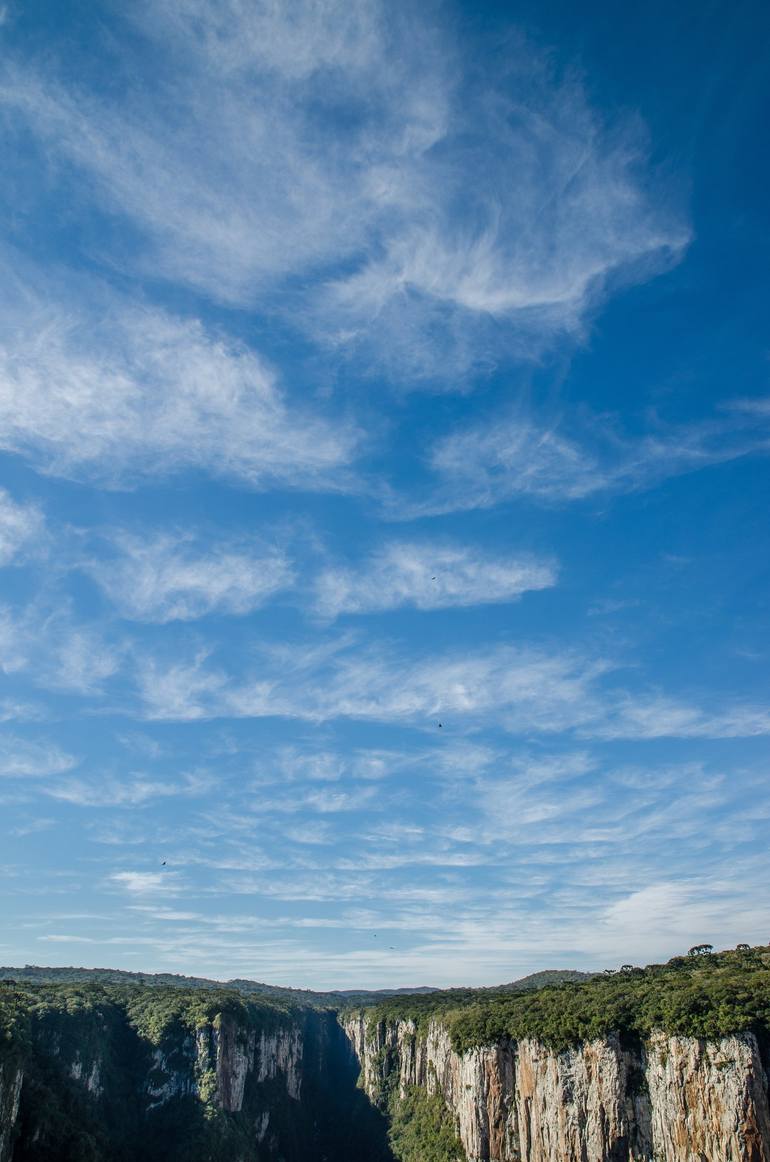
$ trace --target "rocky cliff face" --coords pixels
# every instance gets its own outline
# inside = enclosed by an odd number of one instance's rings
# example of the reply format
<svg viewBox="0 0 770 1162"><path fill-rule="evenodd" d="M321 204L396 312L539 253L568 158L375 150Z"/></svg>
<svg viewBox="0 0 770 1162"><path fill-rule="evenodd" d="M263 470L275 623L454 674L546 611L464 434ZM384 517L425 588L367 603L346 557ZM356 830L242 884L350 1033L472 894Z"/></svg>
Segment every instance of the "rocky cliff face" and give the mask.
<svg viewBox="0 0 770 1162"><path fill-rule="evenodd" d="M148 1112L157 1111L176 1098L195 1098L209 1109L239 1115L247 1105L255 1143L269 1152L280 1150L280 1123L286 1112L286 1102L301 1102L304 1066L303 1053L303 1030L296 1024L268 1032L244 1026L227 1014L199 1025L193 1034L154 1050L151 1069L145 1083Z"/></svg>
<svg viewBox="0 0 770 1162"><path fill-rule="evenodd" d="M754 1036L749 1034L708 1042L686 1037L670 1037L660 1034L652 1038L646 1053L646 1077L649 1088L653 1144L658 1158L707 1160L712 1162L766 1162L770 1155L770 1115L768 1109L768 1077Z"/></svg>
<svg viewBox="0 0 770 1162"><path fill-rule="evenodd" d="M12 1155L12 1149L13 1139L15 1135L23 1077L23 1069L20 1063L10 1060L4 1063L0 1063L0 1162L10 1162Z"/></svg>
<svg viewBox="0 0 770 1162"><path fill-rule="evenodd" d="M404 1096L407 1087L416 1085L441 1094L455 1118L457 1133L469 1162L770 1162L770 1112L768 1108L768 1081L755 1037L749 1033L708 1042L692 1038L655 1034L646 1046L625 1047L612 1035L557 1054L536 1041L507 1042L456 1053L441 1022L431 1022L424 1036L418 1036L412 1021L388 1021L368 1030L365 1016L345 1020L344 1028L361 1066L362 1084L374 1102L392 1085Z"/></svg>
<svg viewBox="0 0 770 1162"><path fill-rule="evenodd" d="M289 1099L299 1102L301 1097L303 1066L303 1032L296 1024L268 1033L245 1027L229 1016L220 1016L197 1027L194 1034L154 1051L152 1068L146 1087L152 1110L179 1096L197 1097L215 1108L231 1113L242 1112L248 1080L252 1082L252 1092L263 1083L275 1081Z"/></svg>
<svg viewBox="0 0 770 1162"><path fill-rule="evenodd" d="M94 1162L172 1162L177 1159L225 1157L234 1162L393 1162L385 1120L377 1111L387 1094L406 1096L413 1086L440 1095L454 1119L460 1156L471 1162L770 1162L770 1119L766 1065L752 1033L709 1041L657 1033L635 1046L610 1035L558 1053L536 1040L509 1040L456 1052L446 1026L436 1019L419 1033L412 1021L395 1019L372 1025L365 1014L337 1023L333 1013L306 1010L264 1019L250 1007L164 1024L154 1040L127 1021L124 1010L106 1003L89 1015L60 1009L28 1024L27 1034L0 1059L0 1162L81 1162L86 1156ZM355 1089L358 1060L364 1091Z"/></svg>
<svg viewBox="0 0 770 1162"><path fill-rule="evenodd" d="M189 1027L172 1023L156 1045L123 1020L119 1011L108 1010L108 1015L51 1013L43 1020L30 1022L27 1042L0 1061L0 1162L28 1162L39 1157L78 1162L82 1158L136 1157L144 1162L172 1158L176 1142L183 1156L208 1157L214 1144L226 1140L232 1162L269 1162L276 1157L294 1162L314 1157L311 1142L314 1122L305 1117L302 1102L306 1074L304 1052L306 1040L323 1040L324 1024L301 1013L266 1028L224 1012Z"/></svg>
<svg viewBox="0 0 770 1162"><path fill-rule="evenodd" d="M102 998L98 1008L88 1011L49 1007L42 1019L32 1015L24 1034L0 1059L0 1162L146 1162L222 1158L237 1162L392 1162L384 1120L356 1086L357 1072L335 1013L298 1009L278 1015L248 1004L183 1021L173 1016L156 1026L132 1024L122 1007Z"/></svg>

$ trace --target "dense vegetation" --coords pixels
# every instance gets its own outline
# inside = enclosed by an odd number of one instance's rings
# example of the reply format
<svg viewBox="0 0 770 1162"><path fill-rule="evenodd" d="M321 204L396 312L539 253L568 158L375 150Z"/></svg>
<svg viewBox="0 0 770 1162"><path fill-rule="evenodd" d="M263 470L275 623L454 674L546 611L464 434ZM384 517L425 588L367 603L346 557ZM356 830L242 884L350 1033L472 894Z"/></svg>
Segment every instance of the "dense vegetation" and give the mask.
<svg viewBox="0 0 770 1162"><path fill-rule="evenodd" d="M171 1065L186 1066L181 1048L196 1029L230 1014L243 1029L258 1028L267 1031L301 1018L301 1012L269 998L247 999L230 990L208 990L93 983L33 985L15 982L0 983L0 1067L23 1059L24 1077L15 1159L21 1162L124 1162L172 1158L185 1162L232 1157L241 1139L253 1135L252 1128L221 1116L206 1091L206 1076L197 1077L201 1100L184 1095L150 1115L146 1084L157 1079L152 1050L160 1046ZM92 1092L82 1083L98 1061L99 1079Z"/></svg>
<svg viewBox="0 0 770 1162"><path fill-rule="evenodd" d="M456 1135L452 1118L440 1094L429 1095L426 1090L419 1087L410 1087L404 1097L391 1103L390 1140L394 1155L401 1162L464 1162L465 1153Z"/></svg>
<svg viewBox="0 0 770 1162"><path fill-rule="evenodd" d="M78 1046L83 1053L88 1047L82 1040L84 1029L92 1024L98 1031L111 1020L124 1018L138 1035L152 1044L159 1045L164 1037L182 1027L191 1030L220 1014L231 1014L242 1026L270 1029L295 1016L299 1009L276 999L247 999L232 990L222 988L202 990L158 986L152 989L125 985L86 983L31 985L16 981L0 981L0 1051L13 1045L30 1044L33 1026L55 1029L59 1038L71 1027L78 1039ZM77 1023L67 1020L73 1017L82 1018Z"/></svg>
<svg viewBox="0 0 770 1162"><path fill-rule="evenodd" d="M289 1003L282 997L247 997L231 989L72 981L64 984L0 983L0 1093L23 1064L23 1080L13 1162L234 1162L321 1162L325 1159L367 1159L371 1162L393 1162L385 1118L356 1086L357 1067L333 1011ZM224 1112L217 1102L217 1075L201 1044L212 1047L211 1032L228 1016L240 1035L299 1029L302 1041L301 1102L289 1097L285 1076L265 1076L256 1068L247 1075L240 1112Z"/></svg>
<svg viewBox="0 0 770 1162"><path fill-rule="evenodd" d="M361 1004L392 996L437 991L426 987L408 988L392 990L344 990L321 992L267 984L244 978L237 978L223 982L206 978L167 973L154 974L107 968L53 967L27 965L22 968L5 966L0 968L0 982L10 980L23 984L92 984L137 985L168 989L221 991L228 990L239 992L247 996L267 997L293 1005L311 1005L326 1008L354 1002Z"/></svg>
<svg viewBox="0 0 770 1162"><path fill-rule="evenodd" d="M316 991L272 985L244 978L238 978L222 982L206 978L167 973L150 974L117 969L69 967L53 967L26 965L21 967L0 966L0 981L11 980L24 984L97 984L130 985L180 989L188 992L193 989L220 992L224 989L237 991L245 995L271 998L291 1005L316 1006L327 1008L343 1005L375 1003L388 998L409 995L430 995L440 990L425 986L410 988L372 990L346 990ZM478 993L540 988L547 984L589 979L592 974L569 970L545 970L491 990L474 990Z"/></svg>
<svg viewBox="0 0 770 1162"><path fill-rule="evenodd" d="M613 1031L631 1038L645 1038L653 1029L704 1037L714 1037L751 1029L764 1039L770 1036L770 946L673 958L667 964L636 968L630 966L580 982L568 981L532 991L456 990L383 1001L367 1010L369 1022L411 1018L422 1031L431 1019L441 1018L448 1027L456 1050L505 1039L538 1038L557 1050Z"/></svg>

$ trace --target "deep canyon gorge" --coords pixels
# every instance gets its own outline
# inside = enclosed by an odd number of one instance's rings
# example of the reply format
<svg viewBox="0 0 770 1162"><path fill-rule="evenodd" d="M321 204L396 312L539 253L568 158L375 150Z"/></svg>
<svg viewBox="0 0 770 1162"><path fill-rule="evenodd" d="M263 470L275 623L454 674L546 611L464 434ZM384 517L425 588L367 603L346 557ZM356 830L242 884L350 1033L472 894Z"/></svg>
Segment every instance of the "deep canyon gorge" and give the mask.
<svg viewBox="0 0 770 1162"><path fill-rule="evenodd" d="M318 1162L432 1162L433 1158L472 1162L770 1162L769 1054L758 997L766 995L765 951L748 961L728 953L696 965L675 962L607 980L565 981L539 989L395 996L376 1003L314 1004L217 988L196 990L140 983L113 984L94 981L36 984L6 980L0 984L0 1162ZM576 1038L567 1021L596 1020L597 1004L619 1028ZM720 1025L741 1023L738 1010L727 1016L727 983L754 1010L756 1019L727 1033ZM642 1028L639 1018L652 996L665 998L664 1016L645 1018L661 1027ZM710 1036L661 1026L681 1024L686 1005L689 1021L716 1030ZM616 1015L630 997L635 1007L626 1021ZM524 1020L543 1026L540 1037L515 1022Z"/></svg>

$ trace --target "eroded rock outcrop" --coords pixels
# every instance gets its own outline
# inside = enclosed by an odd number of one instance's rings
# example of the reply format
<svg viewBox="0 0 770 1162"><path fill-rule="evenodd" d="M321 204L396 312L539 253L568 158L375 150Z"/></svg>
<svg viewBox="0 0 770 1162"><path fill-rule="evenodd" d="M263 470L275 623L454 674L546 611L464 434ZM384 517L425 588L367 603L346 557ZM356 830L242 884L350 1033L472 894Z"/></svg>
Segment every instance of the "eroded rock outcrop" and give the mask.
<svg viewBox="0 0 770 1162"><path fill-rule="evenodd" d="M694 1038L654 1034L646 1045L625 1046L613 1035L558 1053L535 1040L508 1041L455 1053L445 1026L434 1020L420 1036L411 1020L395 1020L368 1026L365 1015L346 1019L343 1026L361 1066L362 1084L372 1100L381 1101L385 1091L395 1086L402 1097L413 1084L441 1094L454 1117L457 1133L469 1162L770 1162L770 1112L768 1108L768 1082L755 1036L749 1033L708 1042Z"/></svg>

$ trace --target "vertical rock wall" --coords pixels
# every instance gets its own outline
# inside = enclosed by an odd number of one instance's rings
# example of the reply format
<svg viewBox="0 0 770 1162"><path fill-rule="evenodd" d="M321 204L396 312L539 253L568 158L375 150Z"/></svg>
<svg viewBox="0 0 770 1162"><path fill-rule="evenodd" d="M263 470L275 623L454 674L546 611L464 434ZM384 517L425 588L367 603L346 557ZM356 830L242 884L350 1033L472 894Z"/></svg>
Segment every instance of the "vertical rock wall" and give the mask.
<svg viewBox="0 0 770 1162"><path fill-rule="evenodd" d="M770 1162L770 1115L767 1078L756 1039L750 1032L713 1041L655 1033L646 1045L628 1046L612 1035L557 1054L536 1040L510 1041L454 1052L447 1027L435 1020L420 1035L411 1021L394 1020L369 1027L365 1014L343 1021L344 1033L359 1063L364 1091L375 1104L389 1091L403 1096L412 1085L443 1096L469 1162ZM343 1062L345 1041L331 1014L262 1031L224 1014L163 1042L137 1076L139 1109L153 1111L177 1098L196 1098L212 1110L240 1116L252 1144L242 1156L309 1158L311 1139L315 1157L338 1157L318 1136L319 1119L334 1106L326 1121L338 1127L352 1112L353 1079L333 1059L332 1046L339 1044ZM64 1077L82 1091L95 1111L115 1080L116 1060L108 1042L65 1052L57 1035L46 1048ZM24 1078L23 1062L8 1056L0 1066L0 1162L11 1162ZM365 1155L368 1147L357 1142L342 1149L341 1160ZM351 1096L335 1106L335 1086L351 1086Z"/></svg>
<svg viewBox="0 0 770 1162"><path fill-rule="evenodd" d="M0 1162L10 1162L23 1080L23 1069L20 1063L10 1059L5 1062L0 1062Z"/></svg>
<svg viewBox="0 0 770 1162"><path fill-rule="evenodd" d="M612 1035L557 1054L533 1039L475 1048L458 1055L452 1048L446 1028L434 1021L420 1037L411 1021L390 1021L368 1030L364 1014L344 1021L345 1032L361 1065L363 1087L373 1100L379 1100L387 1086L397 1086L402 1097L407 1086L418 1085L441 1094L455 1118L457 1132L469 1162L770 1162L770 1112L768 1108L768 1083L755 1037L748 1033L711 1042L657 1034L636 1050L626 1048Z"/></svg>
<svg viewBox="0 0 770 1162"><path fill-rule="evenodd" d="M770 1157L770 1114L768 1110L768 1081L754 1036L750 1033L710 1042L686 1037L653 1036L647 1048L646 1078L649 1087L655 1157L715 1162L766 1162Z"/></svg>

